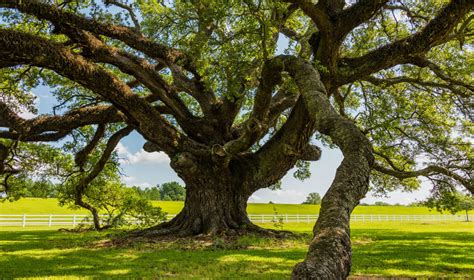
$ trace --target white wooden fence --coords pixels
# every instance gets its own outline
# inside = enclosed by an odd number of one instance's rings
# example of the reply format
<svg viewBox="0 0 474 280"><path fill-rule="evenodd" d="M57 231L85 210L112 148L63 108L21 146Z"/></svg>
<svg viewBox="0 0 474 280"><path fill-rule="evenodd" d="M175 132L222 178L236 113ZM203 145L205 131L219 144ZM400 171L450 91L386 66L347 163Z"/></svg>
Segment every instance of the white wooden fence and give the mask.
<svg viewBox="0 0 474 280"><path fill-rule="evenodd" d="M0 227L9 226L23 227L32 226L76 226L80 224L92 224L90 215L71 214L67 215L47 214L40 215L26 214L9 214L11 215L0 214ZM386 221L466 221L466 215L443 215L439 214L431 215L403 215L369 214L355 214L351 216L351 221L365 222ZM276 222L291 223L295 222L300 223L314 223L318 217L318 215L297 214L280 214L276 215L262 214L250 214L249 217L252 222L261 223ZM168 215L166 219L171 219L175 215ZM468 218L472 221L472 217ZM128 218L133 222L132 218Z"/></svg>

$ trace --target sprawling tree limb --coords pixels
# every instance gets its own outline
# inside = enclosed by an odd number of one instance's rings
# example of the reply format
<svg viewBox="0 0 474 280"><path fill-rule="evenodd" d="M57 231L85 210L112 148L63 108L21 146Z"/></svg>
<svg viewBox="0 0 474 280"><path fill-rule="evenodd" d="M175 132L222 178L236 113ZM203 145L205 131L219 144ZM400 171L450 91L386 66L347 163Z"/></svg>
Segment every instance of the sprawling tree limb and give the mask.
<svg viewBox="0 0 474 280"><path fill-rule="evenodd" d="M474 2L469 0L453 0L441 10L437 16L433 19L420 31L406 38L398 40L389 44L376 49L360 57L354 58L345 58L340 65L339 80L338 84L343 84L351 82L375 72L392 67L396 65L410 62L415 55L421 54L438 45L445 42L447 37L458 24L460 18L462 18L474 8Z"/></svg>
<svg viewBox="0 0 474 280"><path fill-rule="evenodd" d="M0 7L17 9L22 12L33 15L38 18L52 22L55 26L60 27L68 26L80 30L88 31L97 35L103 35L123 42L133 48L142 52L148 56L161 62L166 65L171 66L175 65L183 67L195 76L195 83L202 88L203 86L195 69L192 60L185 53L179 50L171 48L153 41L136 32L131 28L104 23L62 10L52 5L46 4L36 0L17 1L15 0L4 0L0 2ZM215 97L212 92L206 90L202 90L198 93L194 92L193 96L198 100L214 100ZM112 5L119 2L113 1ZM204 110L209 109L204 107Z"/></svg>
<svg viewBox="0 0 474 280"><path fill-rule="evenodd" d="M162 60L168 63L175 63L181 60L184 65L190 65L191 61L183 52L152 41L130 28L123 26L118 26L99 22L70 12L64 11L52 5L46 4L37 0L24 0L20 1L14 0L0 0L0 7L16 9L23 13L30 14L40 19L47 20L58 26L70 26L91 32L95 34L107 36L121 41L153 58Z"/></svg>
<svg viewBox="0 0 474 280"><path fill-rule="evenodd" d="M461 86L465 88L471 90L469 91L474 92L474 85L458 80L455 79L451 77L442 70L440 66L426 58L422 56L414 56L410 61L410 63L422 68L426 67L430 69L438 78L446 82L450 85L454 85Z"/></svg>
<svg viewBox="0 0 474 280"><path fill-rule="evenodd" d="M102 138L104 137L106 130L106 126L103 124L99 124L93 137L89 143L81 150L75 155L75 163L79 168L82 172L87 159L87 158L90 154L97 146Z"/></svg>
<svg viewBox="0 0 474 280"><path fill-rule="evenodd" d="M325 89L316 70L307 62L291 56L278 56L271 62L275 71L287 71L295 81L303 98L295 107L294 111L287 122L270 141L266 143L256 155L259 166L259 173L255 176L260 179L270 175L270 166L265 173L265 165L269 162L282 161L284 157L295 156L294 151L308 147L302 143L306 143L315 130L328 135L341 149L344 155L344 159L338 170L334 181L323 200L323 207L314 230L315 236L311 244L309 252L304 262L300 264L294 269L293 279L341 279L346 278L350 270L351 256L349 221L351 212L368 190L368 180L373 162L372 148L368 140L354 124L341 116L334 110L327 97ZM301 119L294 122L299 114L305 115L308 121L304 123L308 126L298 132L306 137L293 137L294 130L290 127L300 124ZM276 173L281 172L277 167L271 166L272 172Z"/></svg>
<svg viewBox="0 0 474 280"><path fill-rule="evenodd" d="M372 18L385 4L389 2L388 0L360 0L348 8L338 13L335 19L335 35L337 38L337 40L341 42L348 33L361 24Z"/></svg>
<svg viewBox="0 0 474 280"><path fill-rule="evenodd" d="M428 177L432 175L441 174L450 177L454 179L465 187L469 191L474 194L474 187L472 178L470 179L466 179L447 168L441 166L435 165L431 165L419 170L413 171L403 171L391 169L385 167L379 164L375 164L373 168L377 171L397 178L401 180L409 178L417 177L421 176Z"/></svg>
<svg viewBox="0 0 474 280"><path fill-rule="evenodd" d="M29 34L11 30L0 29L0 54L7 60L20 61L24 64L48 68L76 82L93 91L110 102L123 113L125 114L129 121L136 124L137 129L153 142L162 143L163 150L171 154L176 153L178 147L190 149L196 148L200 150L204 148L180 133L166 121L154 107L131 91L129 87L102 68L88 61L79 55L75 54L63 46Z"/></svg>
<svg viewBox="0 0 474 280"><path fill-rule="evenodd" d="M267 130L268 126L265 122L267 120L268 114L272 100L273 89L281 82L281 71L274 71L274 67L270 63L265 64L262 70L262 77L256 95L253 108L250 117L243 125L244 129L239 138L233 140L225 144L223 148L226 153L233 155L249 149L261 136L263 132Z"/></svg>
<svg viewBox="0 0 474 280"><path fill-rule="evenodd" d="M150 91L170 109L173 115L186 133L194 139L200 141L204 141L203 136L210 137L215 134L209 124L202 119L193 116L184 103L178 96L175 88L167 83L157 72L154 65L152 65L146 60L107 45L99 39L88 32L76 30L66 29L63 31L69 36L78 41L84 47L86 56L97 62L109 63L117 67L123 72L133 76L142 84L147 87ZM201 102L203 108L207 108L206 104ZM176 68L176 65L171 68ZM205 112L209 115L208 111Z"/></svg>
<svg viewBox="0 0 474 280"><path fill-rule="evenodd" d="M330 16L329 16L321 5L316 5L311 2L313 1L305 0L288 0L286 1L295 4L307 15L316 23L317 27L328 35L332 32L332 24Z"/></svg>
<svg viewBox="0 0 474 280"><path fill-rule="evenodd" d="M101 105L97 106L92 106L71 110L63 115L57 116L44 115L31 119L23 119L10 109L7 104L0 102L0 126L8 127L11 131L0 131L0 138L15 139L25 141L54 141L63 137L74 129L84 126L94 124L101 124L123 122L125 116L112 106Z"/></svg>

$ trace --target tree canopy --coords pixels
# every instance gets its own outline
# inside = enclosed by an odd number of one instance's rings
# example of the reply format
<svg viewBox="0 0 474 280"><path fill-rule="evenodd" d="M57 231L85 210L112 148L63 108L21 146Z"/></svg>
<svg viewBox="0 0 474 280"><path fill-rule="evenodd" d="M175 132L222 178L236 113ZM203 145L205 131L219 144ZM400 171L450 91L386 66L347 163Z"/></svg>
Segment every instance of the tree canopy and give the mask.
<svg viewBox="0 0 474 280"><path fill-rule="evenodd" d="M158 187L160 194L162 200L169 201L184 201L185 199L185 188L178 183L179 182L172 182L164 183L160 186Z"/></svg>
<svg viewBox="0 0 474 280"><path fill-rule="evenodd" d="M315 192L311 193L309 193L306 199L303 203L304 204L320 204L321 202L321 198L319 194Z"/></svg>
<svg viewBox="0 0 474 280"><path fill-rule="evenodd" d="M349 274L351 259L349 229L350 214L369 189L382 194L395 189L413 190L420 186L419 177L425 177L435 189L460 188L474 192L472 175L473 35L473 0L427 1L403 0L316 1L304 0L231 0L161 1L143 0L126 3L117 0L77 1L0 0L0 128L0 173L3 189L13 193L16 184L29 176L57 177L71 187L77 205L86 205L83 195L92 189L103 172L114 171L118 162L114 150L121 139L136 130L147 141L143 148L148 152L161 151L169 155L172 167L186 184L186 202L183 211L172 220L141 233L148 236L164 234L192 234L263 230L249 222L245 211L247 200L258 189L275 186L292 167L299 166L298 178L308 177L308 161L318 160L322 154L318 145L337 146L345 156L331 186L323 199L310 250L305 260L294 269L294 278L344 278ZM34 98L29 91L41 84L49 87L57 102L52 114L28 118L21 116L25 111L35 113Z"/></svg>

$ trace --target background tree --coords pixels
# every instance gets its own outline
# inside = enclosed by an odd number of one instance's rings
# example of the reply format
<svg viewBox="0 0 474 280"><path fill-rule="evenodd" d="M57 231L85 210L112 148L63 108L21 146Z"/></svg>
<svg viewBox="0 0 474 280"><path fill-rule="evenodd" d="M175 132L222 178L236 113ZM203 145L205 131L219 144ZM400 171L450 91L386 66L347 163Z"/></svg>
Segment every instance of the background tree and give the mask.
<svg viewBox="0 0 474 280"><path fill-rule="evenodd" d="M460 192L455 190L442 189L432 193L432 194L424 203L424 205L430 208L436 208L438 212L448 211L454 215L455 214L461 211L465 211L466 221L470 221L469 216L469 211L474 210L474 197L471 195L466 195Z"/></svg>
<svg viewBox="0 0 474 280"><path fill-rule="evenodd" d="M27 192L25 195L26 197L45 198L53 198L57 197L57 192L58 186L55 184L47 180L39 180L37 181L29 180L29 185L27 188Z"/></svg>
<svg viewBox="0 0 474 280"><path fill-rule="evenodd" d="M314 193L309 193L306 199L302 204L321 204L321 198L319 194L320 193L312 192Z"/></svg>
<svg viewBox="0 0 474 280"><path fill-rule="evenodd" d="M137 1L129 5L116 1L104 1L117 9L105 9L101 3L72 1L62 3L32 0L0 0L2 23L0 30L1 81L0 126L8 128L1 131L0 166L3 188L12 190L12 182L19 179L31 165L26 155L35 151L20 143L57 141L69 135L80 140L68 155L76 154L74 164L76 203L85 205L80 199L106 167L118 142L134 129L146 139L145 151L162 151L169 155L172 167L186 184L186 199L184 209L171 221L138 233L142 235L256 232L268 232L250 223L246 213L246 203L251 194L259 189L274 186L294 166L306 167L309 160L319 160L321 151L316 142L340 148L344 158L328 191L324 196L309 252L304 261L295 267L293 277L304 279L343 279L349 274L351 263L350 214L370 188L381 194L398 188L409 190L419 187L418 176L424 176L436 186L446 184L474 192L472 173L472 76L473 0L433 1L389 0L331 1L324 0L248 1L201 0L197 1ZM58 102L53 114L27 120L20 116L22 110L34 111L32 98L28 91L40 83L50 86ZM283 56L276 46L283 34L290 41ZM85 137L80 136L83 130L92 130Z"/></svg>
<svg viewBox="0 0 474 280"><path fill-rule="evenodd" d="M60 205L66 205L73 209L81 207L85 208L91 212L92 216L93 228L96 230L102 230L121 226L142 227L147 227L155 225L166 220L166 213L163 212L160 207L154 207L148 199L140 196L140 194L133 189L127 187L121 183L108 177L101 176L95 179L83 194L81 198L82 202L78 206L77 199L77 194L73 184L69 183L63 184L58 192Z"/></svg>
<svg viewBox="0 0 474 280"><path fill-rule="evenodd" d="M173 181L174 182L171 182L165 183L158 187L160 194L162 200L167 201L184 201L185 199L185 188L178 183Z"/></svg>
<svg viewBox="0 0 474 280"><path fill-rule="evenodd" d="M390 204L385 202L379 201L377 201L373 204L376 206L390 206Z"/></svg>
<svg viewBox="0 0 474 280"><path fill-rule="evenodd" d="M156 201L161 200L161 195L158 186L156 186L149 188L142 188L135 186L133 186L132 189L133 189L143 198L150 200L154 200Z"/></svg>

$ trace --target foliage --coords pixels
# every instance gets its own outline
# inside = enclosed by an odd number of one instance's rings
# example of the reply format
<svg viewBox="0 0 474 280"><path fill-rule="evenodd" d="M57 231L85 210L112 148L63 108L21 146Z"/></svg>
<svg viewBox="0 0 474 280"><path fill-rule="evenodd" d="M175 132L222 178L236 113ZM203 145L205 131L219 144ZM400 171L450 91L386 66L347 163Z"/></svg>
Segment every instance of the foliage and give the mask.
<svg viewBox="0 0 474 280"><path fill-rule="evenodd" d="M26 190L25 197L47 198L53 198L57 197L57 192L58 186L50 181L44 180L34 181L30 179L29 181L28 179L28 186Z"/></svg>
<svg viewBox="0 0 474 280"><path fill-rule="evenodd" d="M321 204L321 195L320 197L319 193L313 192L311 193L309 193L306 199L302 204Z"/></svg>
<svg viewBox="0 0 474 280"><path fill-rule="evenodd" d="M174 182L171 182L165 183L158 187L160 194L161 200L168 201L184 201L185 199L185 192L186 194L185 188L178 183L173 181Z"/></svg>
<svg viewBox="0 0 474 280"><path fill-rule="evenodd" d="M457 212L464 211L466 212L466 220L469 221L468 211L474 209L474 197L471 195L466 195L458 191L454 190L445 189L441 189L430 196L423 204L432 209L435 208L438 212L448 211L453 214L456 214Z"/></svg>
<svg viewBox="0 0 474 280"><path fill-rule="evenodd" d="M150 201L141 197L134 189L129 188L117 181L110 180L110 178L102 178L105 180L96 180L92 186L84 193L84 200L98 211L106 216L102 220L102 227L132 226L125 218L128 216L136 219L137 223L135 226L144 227L155 225L165 220L166 214L162 211L160 207L153 206ZM74 190L68 189L66 184L59 193L59 199L60 205L65 205L76 209L79 207L75 203L76 196Z"/></svg>
<svg viewBox="0 0 474 280"><path fill-rule="evenodd" d="M142 188L135 186L133 186L132 189L134 189L140 196L141 197L145 199L157 201L157 200L161 200L161 194L158 186Z"/></svg>
<svg viewBox="0 0 474 280"><path fill-rule="evenodd" d="M390 206L390 204L385 202L379 201L377 201L373 204L376 206Z"/></svg>

